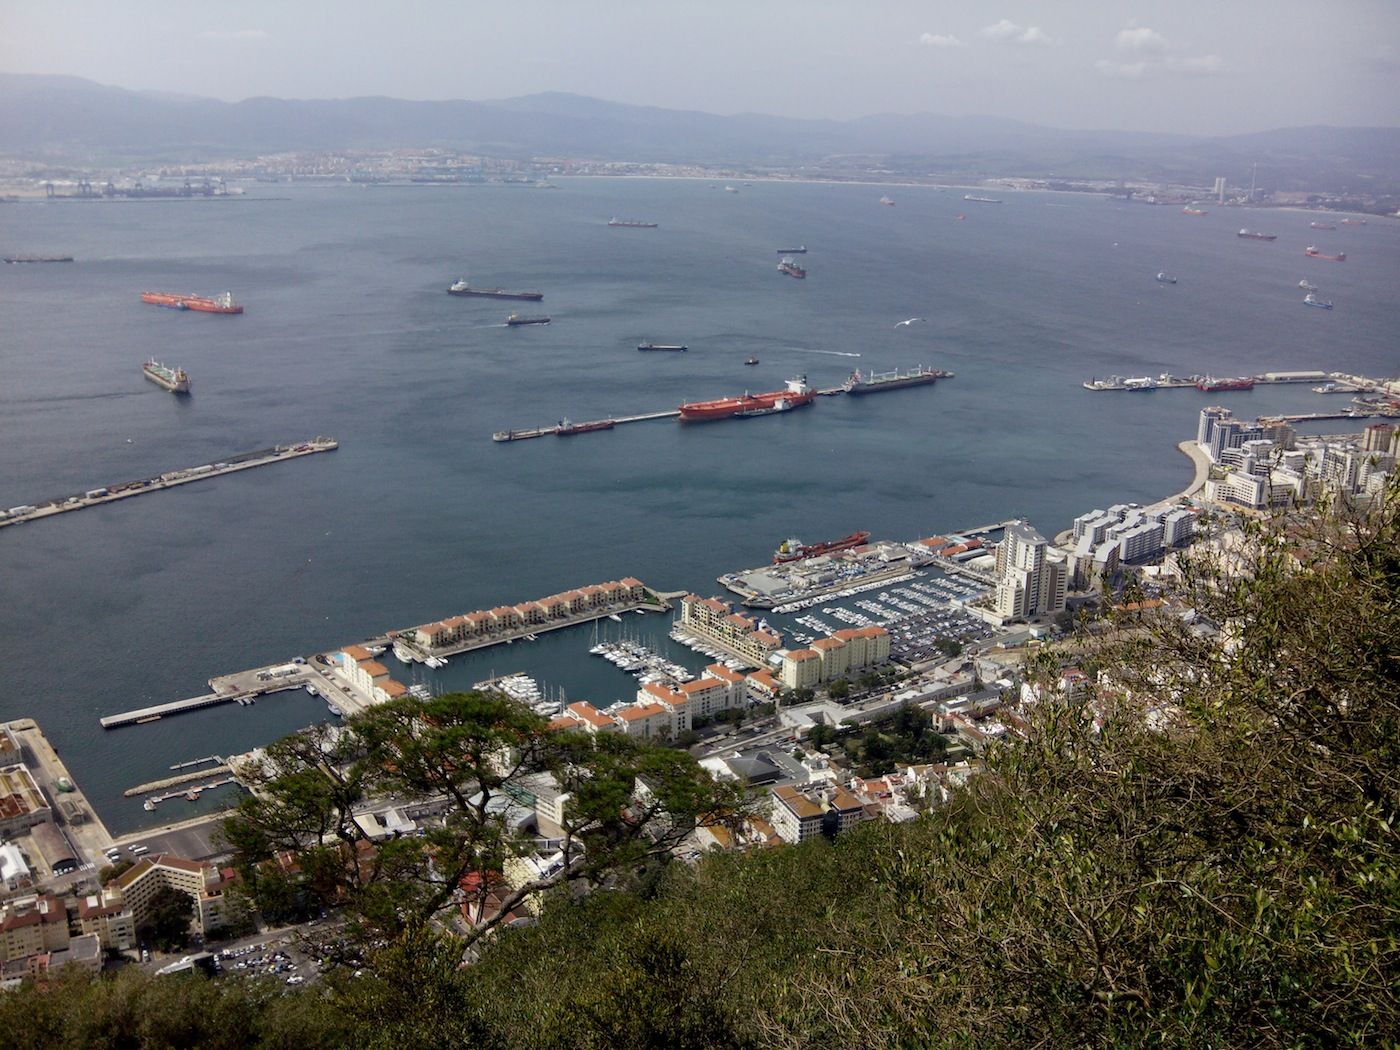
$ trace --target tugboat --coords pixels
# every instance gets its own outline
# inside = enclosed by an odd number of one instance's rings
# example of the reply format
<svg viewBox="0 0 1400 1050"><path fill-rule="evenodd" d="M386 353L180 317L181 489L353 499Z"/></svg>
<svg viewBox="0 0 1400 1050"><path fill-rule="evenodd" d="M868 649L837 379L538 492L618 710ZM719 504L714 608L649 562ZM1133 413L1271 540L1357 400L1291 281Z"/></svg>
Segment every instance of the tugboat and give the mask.
<svg viewBox="0 0 1400 1050"><path fill-rule="evenodd" d="M777 267L780 273L799 279L805 279L807 271L796 263L794 259L787 257L782 260Z"/></svg>
<svg viewBox="0 0 1400 1050"><path fill-rule="evenodd" d="M517 314L513 313L506 319L506 326L515 327L529 325L545 325L550 324L552 319L548 316L530 317L523 317Z"/></svg>

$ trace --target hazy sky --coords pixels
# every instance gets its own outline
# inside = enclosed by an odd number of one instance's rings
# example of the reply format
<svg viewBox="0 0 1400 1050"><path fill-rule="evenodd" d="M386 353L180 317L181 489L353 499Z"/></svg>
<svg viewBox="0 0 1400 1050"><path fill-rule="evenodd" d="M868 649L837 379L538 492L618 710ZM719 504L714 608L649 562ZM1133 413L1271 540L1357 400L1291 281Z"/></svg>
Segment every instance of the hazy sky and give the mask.
<svg viewBox="0 0 1400 1050"><path fill-rule="evenodd" d="M454 0L274 0L0 0L0 71L73 74L132 89L157 89L234 100L257 95L327 98L378 94L417 99L498 98L543 91L566 91L626 102L721 113L762 112L792 116L846 118L877 112L988 114L1065 127L1225 133L1301 124L1400 124L1400 0L1154 0L1138 4L1090 0L959 0Z"/></svg>

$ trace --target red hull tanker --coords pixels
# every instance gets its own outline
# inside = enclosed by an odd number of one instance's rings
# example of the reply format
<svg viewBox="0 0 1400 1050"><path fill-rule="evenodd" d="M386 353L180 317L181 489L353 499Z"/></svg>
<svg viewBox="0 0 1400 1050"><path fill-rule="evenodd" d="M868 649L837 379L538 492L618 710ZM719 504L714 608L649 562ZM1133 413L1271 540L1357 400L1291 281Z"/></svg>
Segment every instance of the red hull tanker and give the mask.
<svg viewBox="0 0 1400 1050"><path fill-rule="evenodd" d="M773 564L783 564L861 546L869 540L871 533L867 531L858 531L840 539L811 545L805 545L795 538L785 541L773 555Z"/></svg>
<svg viewBox="0 0 1400 1050"><path fill-rule="evenodd" d="M1335 254L1328 254L1322 252L1314 246L1309 246L1305 249L1305 253L1308 257L1341 262L1346 260L1346 255L1343 251Z"/></svg>
<svg viewBox="0 0 1400 1050"><path fill-rule="evenodd" d="M805 376L800 376L788 381L786 389L756 394L746 393L741 396L682 404L679 408L679 418L681 422L699 422L744 416L772 414L797 408L811 403L817 394L807 384Z"/></svg>
<svg viewBox="0 0 1400 1050"><path fill-rule="evenodd" d="M173 309L224 314L241 314L244 308L233 301L231 293L227 292L215 298L201 296L159 292L142 292L140 298L145 303Z"/></svg>

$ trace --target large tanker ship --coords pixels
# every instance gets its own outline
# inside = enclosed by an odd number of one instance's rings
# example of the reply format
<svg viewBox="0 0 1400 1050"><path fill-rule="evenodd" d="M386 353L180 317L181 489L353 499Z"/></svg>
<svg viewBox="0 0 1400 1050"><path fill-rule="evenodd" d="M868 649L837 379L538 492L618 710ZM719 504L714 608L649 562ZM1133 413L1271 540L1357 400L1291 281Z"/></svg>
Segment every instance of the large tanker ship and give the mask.
<svg viewBox="0 0 1400 1050"><path fill-rule="evenodd" d="M447 289L448 294L466 297L480 297L498 299L537 301L542 300L543 293L535 291L522 291L516 292L495 288L474 288L464 279L457 281Z"/></svg>
<svg viewBox="0 0 1400 1050"><path fill-rule="evenodd" d="M1277 235L1250 230L1246 228L1242 228L1237 232L1237 237L1245 239L1252 239L1266 241L1273 241L1277 239Z"/></svg>
<svg viewBox="0 0 1400 1050"><path fill-rule="evenodd" d="M808 545L795 538L786 539L776 550L773 557L773 564L781 564L800 560L861 546L869 540L871 533L867 531L857 531L841 539Z"/></svg>
<svg viewBox="0 0 1400 1050"><path fill-rule="evenodd" d="M143 374L149 379L170 392L180 394L188 394L191 388L190 379L183 369L173 369L152 359L143 364Z"/></svg>
<svg viewBox="0 0 1400 1050"><path fill-rule="evenodd" d="M681 422L699 422L729 418L772 414L788 411L810 404L817 394L807 383L805 374L789 380L784 390L756 394L746 393L741 396L682 404L679 408L679 418Z"/></svg>
<svg viewBox="0 0 1400 1050"><path fill-rule="evenodd" d="M1328 254L1321 251L1314 246L1308 246L1305 250L1305 254L1310 257L1332 261L1336 261L1341 262L1346 260L1346 255L1343 251L1335 254Z"/></svg>
<svg viewBox="0 0 1400 1050"><path fill-rule="evenodd" d="M934 383L937 379L948 377L951 373L935 369L929 369L920 367L905 373L894 371L883 373L875 373L865 376L858 370L852 372L843 385L845 392L854 396Z"/></svg>
<svg viewBox="0 0 1400 1050"><path fill-rule="evenodd" d="M230 291L216 297L209 297L160 292L142 292L140 298L145 303L173 309L225 314L240 314L244 311L242 306L234 302Z"/></svg>

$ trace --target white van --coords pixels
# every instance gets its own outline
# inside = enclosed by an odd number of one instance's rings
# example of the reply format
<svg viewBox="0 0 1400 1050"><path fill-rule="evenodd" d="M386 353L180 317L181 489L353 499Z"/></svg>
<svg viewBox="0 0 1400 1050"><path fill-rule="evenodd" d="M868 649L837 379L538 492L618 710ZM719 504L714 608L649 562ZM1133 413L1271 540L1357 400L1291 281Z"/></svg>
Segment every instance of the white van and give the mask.
<svg viewBox="0 0 1400 1050"><path fill-rule="evenodd" d="M141 845L131 847L131 852L133 855L140 856L150 852L149 847Z"/></svg>

